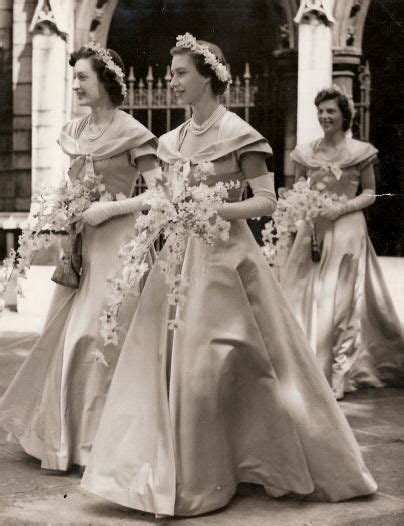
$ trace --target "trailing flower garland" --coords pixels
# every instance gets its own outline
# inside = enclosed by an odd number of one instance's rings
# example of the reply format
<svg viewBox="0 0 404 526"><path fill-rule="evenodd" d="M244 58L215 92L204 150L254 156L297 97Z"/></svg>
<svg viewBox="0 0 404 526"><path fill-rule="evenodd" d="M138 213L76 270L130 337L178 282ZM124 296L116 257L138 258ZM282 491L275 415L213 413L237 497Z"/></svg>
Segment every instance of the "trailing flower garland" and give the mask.
<svg viewBox="0 0 404 526"><path fill-rule="evenodd" d="M344 195L340 196L334 193L326 192L324 183L319 182L312 186L311 180L302 178L289 189L280 191L277 207L270 220L265 226L262 232L264 245L262 249L264 255L271 266L280 267L284 264L292 243L294 234L298 231L299 224L306 220L314 233L314 220L323 211L333 206L338 205L345 204L348 198Z"/></svg>
<svg viewBox="0 0 404 526"><path fill-rule="evenodd" d="M58 244L58 233L63 231L68 233L73 229L76 222L93 201L100 200L112 200L112 195L107 192L102 181L102 175L97 175L90 173L85 173L84 177L79 177L72 182L68 181L64 182L59 188L45 187L39 195L33 197L33 212L28 222L28 226L24 229L19 237L17 251L11 250L8 257L3 260L3 264L0 268L0 313L5 309L4 295L13 271L16 267L19 276L25 278L37 251Z"/></svg>
<svg viewBox="0 0 404 526"><path fill-rule="evenodd" d="M170 168L169 177L165 174L156 182L156 186L149 194L150 209L147 215L139 214L134 227L134 237L119 250L121 274L109 280L110 290L109 302L101 317L101 332L105 345L111 344L116 345L118 341L118 313L126 294L129 290L138 291L140 283L148 269L145 259L150 248L157 237L162 233L165 238L164 254L159 257L158 264L168 287L168 304L176 307L176 318L168 321L168 330L175 330L181 322L178 309L186 300L186 291L188 284L181 275L181 266L184 259L188 238L194 236L211 246L218 241L227 241L229 235L230 223L222 219L217 212L218 205L227 199L229 189L240 187L239 183L233 182L227 183L219 182L212 186L205 184L208 176L214 174L212 162L199 163L192 172L193 184L188 178L184 162L179 161Z"/></svg>

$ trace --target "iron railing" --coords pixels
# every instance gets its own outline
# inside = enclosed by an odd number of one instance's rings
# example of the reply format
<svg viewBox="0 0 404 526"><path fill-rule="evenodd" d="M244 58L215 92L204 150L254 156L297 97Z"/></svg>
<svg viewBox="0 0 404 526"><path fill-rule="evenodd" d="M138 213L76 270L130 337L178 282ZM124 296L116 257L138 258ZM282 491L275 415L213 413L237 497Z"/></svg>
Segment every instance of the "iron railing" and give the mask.
<svg viewBox="0 0 404 526"><path fill-rule="evenodd" d="M134 68L130 66L128 78L128 92L127 103L121 108L133 115L140 111L145 111L147 114L145 125L151 130L153 130L154 119L153 118L156 112L165 112L165 131L170 131L172 128L172 111L182 109L184 113L184 120L190 117L191 111L189 106L182 106L178 104L176 98L170 85L171 77L170 67L167 66L164 78L160 77L156 78L153 71L153 67L149 66L147 74L145 79L141 78L137 80L134 73ZM248 123L250 119L250 111L255 105L255 95L257 90L256 86L251 84L251 76L249 63L245 63L242 79L237 75L226 91L221 97L221 101L227 108L234 109L239 109L243 111L243 117Z"/></svg>

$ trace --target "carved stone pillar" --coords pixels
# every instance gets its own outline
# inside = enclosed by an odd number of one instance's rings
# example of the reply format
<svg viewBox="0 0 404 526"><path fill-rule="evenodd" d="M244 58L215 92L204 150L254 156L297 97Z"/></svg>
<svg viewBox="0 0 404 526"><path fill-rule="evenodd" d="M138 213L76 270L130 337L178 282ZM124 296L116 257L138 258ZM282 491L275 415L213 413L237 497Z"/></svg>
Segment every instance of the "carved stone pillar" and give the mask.
<svg viewBox="0 0 404 526"><path fill-rule="evenodd" d="M369 6L371 0L339 0L335 5L335 13L336 23L334 27L333 38L333 78L336 84L344 88L349 94L353 94L353 82L358 72L358 67L361 61L363 32Z"/></svg>
<svg viewBox="0 0 404 526"><path fill-rule="evenodd" d="M68 60L73 22L73 3L68 0L63 2L53 0L39 2L32 21L30 29L33 35L32 46L32 194L36 193L43 185L57 186L61 180L66 166L66 160L57 143L62 125L70 118L71 106L71 69L68 65Z"/></svg>
<svg viewBox="0 0 404 526"><path fill-rule="evenodd" d="M318 123L314 105L314 99L317 92L321 89L330 86L332 82L332 25L335 21L332 15L333 0L302 0L297 14L294 20L299 26L298 49L298 97L297 120L297 143L307 142L316 138L321 134L321 129Z"/></svg>
<svg viewBox="0 0 404 526"><path fill-rule="evenodd" d="M347 50L335 50L333 57L333 71L332 75L334 83L346 90L348 94L352 95L353 91L353 84L360 60L360 56L358 53Z"/></svg>
<svg viewBox="0 0 404 526"><path fill-rule="evenodd" d="M362 78L366 77L367 65L361 65L363 33L369 6L371 0L349 0L343 1L339 0L335 5L335 16L337 21L334 27L333 38L333 82L341 87L347 94L356 96L356 101L359 105L359 128L353 131L362 139L368 139L369 127L369 101L367 100L366 85L362 86Z"/></svg>

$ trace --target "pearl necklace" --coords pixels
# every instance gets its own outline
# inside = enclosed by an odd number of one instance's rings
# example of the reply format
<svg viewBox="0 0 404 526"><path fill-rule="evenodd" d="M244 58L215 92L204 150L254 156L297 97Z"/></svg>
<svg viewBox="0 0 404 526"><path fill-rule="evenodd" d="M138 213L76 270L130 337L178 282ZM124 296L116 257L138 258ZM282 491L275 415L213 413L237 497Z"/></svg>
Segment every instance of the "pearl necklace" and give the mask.
<svg viewBox="0 0 404 526"><path fill-rule="evenodd" d="M226 109L223 105L219 105L216 109L205 122L200 125L196 124L193 117L191 119L189 128L191 132L195 135L200 135L204 133L208 130L223 116L226 111Z"/></svg>
<svg viewBox="0 0 404 526"><path fill-rule="evenodd" d="M90 114L88 121L86 132L87 136L89 140L93 141L101 137L110 125L114 119L116 113L114 110L114 112L111 119L100 129L98 131L94 133L91 131L91 127L92 115Z"/></svg>

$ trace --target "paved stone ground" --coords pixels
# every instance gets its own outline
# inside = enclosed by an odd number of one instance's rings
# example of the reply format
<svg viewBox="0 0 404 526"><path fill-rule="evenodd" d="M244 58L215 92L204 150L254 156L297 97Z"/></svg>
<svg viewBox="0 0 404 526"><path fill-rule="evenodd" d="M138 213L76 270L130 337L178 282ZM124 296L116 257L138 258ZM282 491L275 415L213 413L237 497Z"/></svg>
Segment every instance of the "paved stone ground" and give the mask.
<svg viewBox="0 0 404 526"><path fill-rule="evenodd" d="M348 395L341 405L353 428L360 444L367 464L379 484L379 491L375 496L334 504L304 502L287 498L276 500L268 498L259 486L241 485L238 494L225 510L196 518L163 520L157 520L150 515L128 510L84 493L79 487L80 475L77 471L64 474L41 470L38 462L23 453L18 446L7 442L5 434L0 431L0 525L80 526L89 525L143 526L148 524L198 526L404 526L404 389L369 389ZM23 331L20 323L18 334L16 329L19 316L10 313L8 317L8 331L2 331L0 338L0 394L4 391L33 342L40 327L39 320L26 320ZM18 336L19 342L16 350L15 341Z"/></svg>
<svg viewBox="0 0 404 526"><path fill-rule="evenodd" d="M0 525L75 525L127 525L136 526L152 524L175 524L188 526L382 526L404 525L404 390L384 389L380 390L367 390L348 396L341 404L361 445L366 462L379 484L379 492L374 496L336 504L310 503L285 498L277 500L268 498L259 486L241 485L238 495L224 511L189 519L156 520L150 515L128 510L86 494L79 487L80 474L76 472L64 474L41 470L37 461L24 454L17 445L6 443L4 432L0 437Z"/></svg>
<svg viewBox="0 0 404 526"><path fill-rule="evenodd" d="M150 524L188 526L404 526L404 389L381 389L377 390L364 390L347 396L341 404L361 446L367 464L378 483L380 491L374 496L336 504L312 503L284 498L276 500L268 498L259 486L244 485L239 488L238 494L225 510L196 518L163 520L156 520L153 516L126 509L84 493L79 487L80 475L77 471L65 474L41 470L38 462L24 454L18 446L8 443L4 433L0 432L0 526L34 525L39 526L145 526ZM26 296L18 305L19 313L7 311L0 320L0 395L2 394L41 330L50 297L50 291L43 286L48 281L50 269L38 270L44 274L43 279L28 281ZM404 321L404 282L403 278L404 258L380 258L385 277L401 320Z"/></svg>

